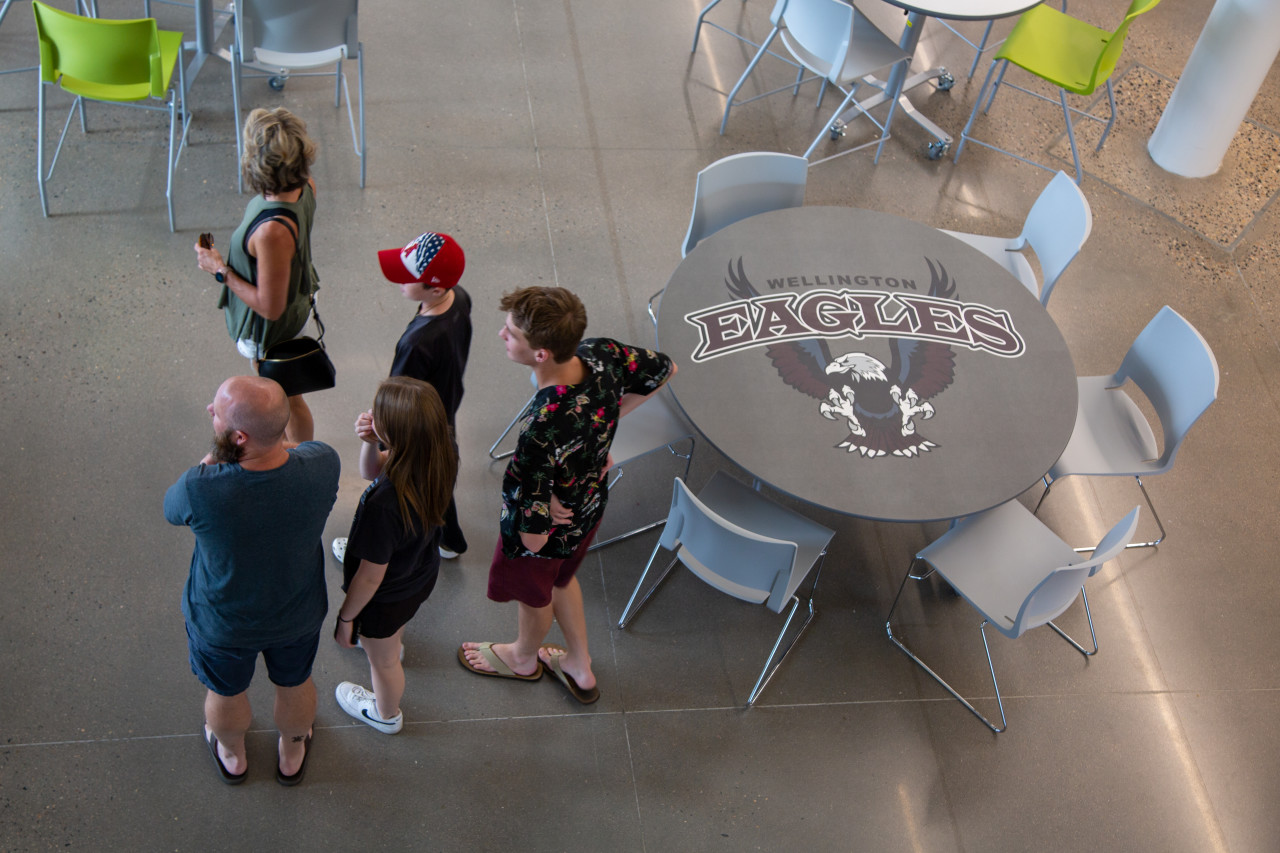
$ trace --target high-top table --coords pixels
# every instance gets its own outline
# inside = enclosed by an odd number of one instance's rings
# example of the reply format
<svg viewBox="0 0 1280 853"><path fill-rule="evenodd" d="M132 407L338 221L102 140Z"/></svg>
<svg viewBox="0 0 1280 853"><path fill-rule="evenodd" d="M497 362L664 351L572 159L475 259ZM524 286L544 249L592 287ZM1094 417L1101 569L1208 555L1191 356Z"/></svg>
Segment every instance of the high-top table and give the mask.
<svg viewBox="0 0 1280 853"><path fill-rule="evenodd" d="M679 373L668 383L677 403L706 440L761 481L805 501L865 519L926 522L961 517L1003 503L1033 485L1057 460L1073 430L1077 404L1076 370L1060 332L1038 300L1013 276L977 250L938 230L888 214L850 208L815 206L773 211L738 222L704 240L677 266L659 304L658 347L679 363Z"/></svg>

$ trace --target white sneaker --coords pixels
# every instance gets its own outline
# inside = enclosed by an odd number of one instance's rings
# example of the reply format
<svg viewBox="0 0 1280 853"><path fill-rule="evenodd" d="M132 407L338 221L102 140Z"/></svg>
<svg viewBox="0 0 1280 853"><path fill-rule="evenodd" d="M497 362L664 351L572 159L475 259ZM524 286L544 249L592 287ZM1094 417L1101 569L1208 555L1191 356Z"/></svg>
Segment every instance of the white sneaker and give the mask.
<svg viewBox="0 0 1280 853"><path fill-rule="evenodd" d="M438 549L440 557L446 560L452 560L457 558L459 554L440 545Z"/></svg>
<svg viewBox="0 0 1280 853"><path fill-rule="evenodd" d="M348 540L347 536L333 539L332 546L332 552L339 562L344 562L345 558L345 553Z"/></svg>
<svg viewBox="0 0 1280 853"><path fill-rule="evenodd" d="M353 683L343 681L335 688L335 698L342 709L352 717L365 723L384 734L395 734L401 730L403 723L403 713L398 713L392 720L384 720L378 714L376 706L375 695L361 686Z"/></svg>

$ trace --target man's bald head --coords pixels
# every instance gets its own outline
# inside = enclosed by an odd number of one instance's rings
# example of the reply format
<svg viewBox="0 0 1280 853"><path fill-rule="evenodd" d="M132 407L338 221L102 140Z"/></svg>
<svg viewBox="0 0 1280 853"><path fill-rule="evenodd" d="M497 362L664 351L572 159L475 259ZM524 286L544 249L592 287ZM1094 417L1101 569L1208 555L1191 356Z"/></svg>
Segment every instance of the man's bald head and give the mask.
<svg viewBox="0 0 1280 853"><path fill-rule="evenodd" d="M243 432L251 444L266 447L282 442L290 414L288 400L281 386L272 380L254 376L237 376L226 380L218 390L214 403L214 415L220 419L223 430Z"/></svg>

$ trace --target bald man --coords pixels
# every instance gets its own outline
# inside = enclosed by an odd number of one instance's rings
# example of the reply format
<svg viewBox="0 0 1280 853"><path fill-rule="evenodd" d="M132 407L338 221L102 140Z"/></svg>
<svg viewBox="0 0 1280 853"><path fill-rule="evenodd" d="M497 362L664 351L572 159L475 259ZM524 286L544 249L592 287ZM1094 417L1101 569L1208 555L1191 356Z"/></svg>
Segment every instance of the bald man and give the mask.
<svg viewBox="0 0 1280 853"><path fill-rule="evenodd" d="M279 735L276 778L282 785L297 785L304 773L316 708L316 692L310 674L327 608L322 532L338 491L339 455L326 444L310 441L293 446L283 438L289 419L289 400L276 382L253 376L236 376L222 383L208 409L214 427L213 446L201 463L185 472L164 496L164 514L169 523L191 527L196 541L182 601L192 671L206 687L204 737L221 780L238 785L247 775L245 736L253 718L247 694L259 653L276 690L274 716Z"/></svg>

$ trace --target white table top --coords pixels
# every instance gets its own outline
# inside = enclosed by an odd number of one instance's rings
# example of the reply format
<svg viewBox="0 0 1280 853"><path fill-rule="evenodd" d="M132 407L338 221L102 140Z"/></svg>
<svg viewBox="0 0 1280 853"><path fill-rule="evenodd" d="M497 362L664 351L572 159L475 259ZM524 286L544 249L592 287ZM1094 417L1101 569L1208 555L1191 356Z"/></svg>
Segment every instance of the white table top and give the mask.
<svg viewBox="0 0 1280 853"><path fill-rule="evenodd" d="M1010 16L1019 14L1039 4L1042 0L885 0L883 1L911 12L917 12L930 17L965 20L985 20Z"/></svg>

